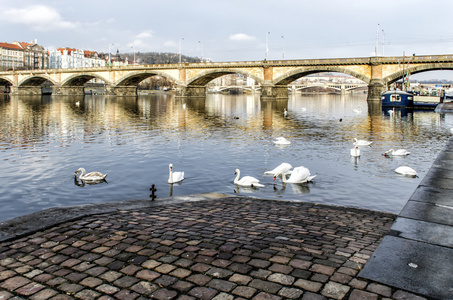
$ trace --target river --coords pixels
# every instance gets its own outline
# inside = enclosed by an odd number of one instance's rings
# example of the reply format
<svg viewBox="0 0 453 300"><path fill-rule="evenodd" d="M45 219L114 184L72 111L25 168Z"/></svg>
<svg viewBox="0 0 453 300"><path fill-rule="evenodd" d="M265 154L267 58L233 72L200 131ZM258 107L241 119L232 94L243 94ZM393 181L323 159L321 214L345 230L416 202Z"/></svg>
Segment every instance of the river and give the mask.
<svg viewBox="0 0 453 300"><path fill-rule="evenodd" d="M260 100L259 96L245 95L209 95L204 99L179 99L169 93L135 97L89 96L3 96L0 100L0 221L53 207L136 199L149 199L151 184L156 186L156 201L168 196L212 192L289 201L303 201L361 208L399 213L450 137L449 129L453 126L453 115L443 115L430 111L369 110L365 94L337 95L291 95L288 100ZM316 176L311 183L297 184L283 184L280 180L263 174L283 162L290 163L293 167L306 166ZM74 171L81 167L93 171L108 173L107 182L91 185L75 180ZM264 186L259 188L243 188L233 184L237 167L243 175L257 177ZM362 156L352 159L350 152L354 138L372 141L371 147L361 147ZM174 165L174 171L185 171L185 180L176 184L167 184L169 163ZM400 165L408 165L420 173L418 178L397 175L394 171ZM412 153L406 157L384 157L383 153L391 148L395 149L404 148ZM289 146L277 146L272 141L281 136L291 141ZM283 116L284 107L289 111L287 117Z"/></svg>

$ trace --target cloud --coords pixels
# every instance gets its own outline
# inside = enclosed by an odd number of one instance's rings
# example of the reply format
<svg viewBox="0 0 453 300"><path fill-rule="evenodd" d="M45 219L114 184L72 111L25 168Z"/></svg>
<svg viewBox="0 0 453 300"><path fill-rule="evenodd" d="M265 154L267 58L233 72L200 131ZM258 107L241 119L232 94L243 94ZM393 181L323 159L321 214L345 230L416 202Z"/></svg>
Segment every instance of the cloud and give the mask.
<svg viewBox="0 0 453 300"><path fill-rule="evenodd" d="M256 38L256 37L241 33L236 34L230 35L229 40L234 41L248 41L255 40Z"/></svg>
<svg viewBox="0 0 453 300"><path fill-rule="evenodd" d="M20 9L14 8L5 9L1 15L2 15L3 20L16 24L22 24L28 26L32 29L40 31L45 31L57 29L69 29L76 28L77 24L72 22L64 21L62 17L57 10L54 9L54 8L42 5L34 5L26 7Z"/></svg>
<svg viewBox="0 0 453 300"><path fill-rule="evenodd" d="M147 31L142 32L135 37L138 39L142 39L151 38L152 36L152 32L151 30L147 30Z"/></svg>
<svg viewBox="0 0 453 300"><path fill-rule="evenodd" d="M178 46L178 44L173 41L166 41L163 45L166 47L173 48Z"/></svg>

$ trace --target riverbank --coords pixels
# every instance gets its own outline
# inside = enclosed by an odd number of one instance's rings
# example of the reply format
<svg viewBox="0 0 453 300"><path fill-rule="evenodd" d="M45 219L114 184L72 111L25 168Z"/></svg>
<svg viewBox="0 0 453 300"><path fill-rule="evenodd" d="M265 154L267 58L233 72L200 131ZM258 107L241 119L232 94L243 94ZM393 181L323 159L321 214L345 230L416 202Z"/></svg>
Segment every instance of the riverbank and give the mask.
<svg viewBox="0 0 453 300"><path fill-rule="evenodd" d="M51 210L3 222L0 226L3 241L0 245L0 299L7 299L17 296L29 299L290 299L425 299L405 291L358 277L359 272L378 246L396 218L393 214L361 209L230 196L218 194L210 194L142 201L129 201Z"/></svg>

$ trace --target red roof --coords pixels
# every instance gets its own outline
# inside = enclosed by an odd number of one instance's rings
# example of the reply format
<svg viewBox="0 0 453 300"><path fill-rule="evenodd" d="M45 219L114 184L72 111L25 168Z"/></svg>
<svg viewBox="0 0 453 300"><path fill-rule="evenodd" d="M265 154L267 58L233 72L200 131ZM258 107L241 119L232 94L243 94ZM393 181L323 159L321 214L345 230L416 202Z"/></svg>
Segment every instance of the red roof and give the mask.
<svg viewBox="0 0 453 300"><path fill-rule="evenodd" d="M12 49L21 50L23 49L19 46L14 44L4 43L0 42L0 47L3 48Z"/></svg>

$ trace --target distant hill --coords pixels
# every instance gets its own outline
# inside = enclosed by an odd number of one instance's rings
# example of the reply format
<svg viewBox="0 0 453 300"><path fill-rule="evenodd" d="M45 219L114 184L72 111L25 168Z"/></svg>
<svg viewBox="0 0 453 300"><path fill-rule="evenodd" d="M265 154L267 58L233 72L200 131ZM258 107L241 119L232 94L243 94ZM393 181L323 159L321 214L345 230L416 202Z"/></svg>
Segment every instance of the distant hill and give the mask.
<svg viewBox="0 0 453 300"><path fill-rule="evenodd" d="M140 52L136 52L135 57L136 63L141 64L160 64L179 63L179 54L175 53L171 53L147 52L146 53ZM197 62L201 62L201 59L197 57L192 57L181 55L181 62L185 63L186 62L192 63ZM120 54L120 57L123 58L127 57L128 61L132 62L134 59L134 53L127 53L125 54Z"/></svg>

